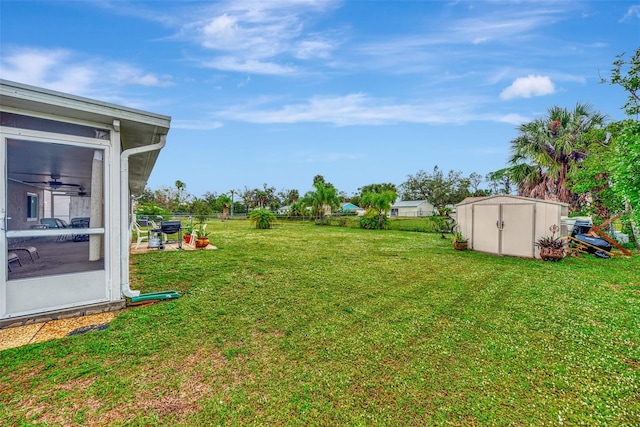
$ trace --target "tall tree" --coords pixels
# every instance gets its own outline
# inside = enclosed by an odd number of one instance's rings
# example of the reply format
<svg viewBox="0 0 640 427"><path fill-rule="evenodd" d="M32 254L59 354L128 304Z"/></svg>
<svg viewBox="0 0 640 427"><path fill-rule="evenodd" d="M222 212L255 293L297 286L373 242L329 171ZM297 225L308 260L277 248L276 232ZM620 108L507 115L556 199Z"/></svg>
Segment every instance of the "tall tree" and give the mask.
<svg viewBox="0 0 640 427"><path fill-rule="evenodd" d="M211 192L207 191L202 197L207 203L212 210L217 211L217 207L216 205L217 201L217 197L218 197L215 192Z"/></svg>
<svg viewBox="0 0 640 427"><path fill-rule="evenodd" d="M489 184L490 189L493 194L511 194L512 190L512 181L510 176L510 172L511 172L509 168L504 168L497 171L491 172L486 175L485 179Z"/></svg>
<svg viewBox="0 0 640 427"><path fill-rule="evenodd" d="M475 172L472 172L469 176L470 187L472 194L476 194L479 190L479 187L483 180L483 177L479 174Z"/></svg>
<svg viewBox="0 0 640 427"><path fill-rule="evenodd" d="M324 184L325 183L325 179L323 175L317 174L319 175L314 176L313 181L313 185L314 185L319 182Z"/></svg>
<svg viewBox="0 0 640 427"><path fill-rule="evenodd" d="M325 185L325 187L334 188L336 187L331 183L326 181L323 175L317 174L319 175L314 176L313 181L313 185L314 185L319 182Z"/></svg>
<svg viewBox="0 0 640 427"><path fill-rule="evenodd" d="M299 199L299 194L298 190L294 189L291 190L283 189L277 193L277 197L279 198L282 205L290 205Z"/></svg>
<svg viewBox="0 0 640 427"><path fill-rule="evenodd" d="M212 210L208 203L203 199L196 198L192 201L191 206L193 212L200 223L204 223L209 215L212 213Z"/></svg>
<svg viewBox="0 0 640 427"><path fill-rule="evenodd" d="M613 64L614 66L611 71L611 75L609 79L601 78L601 83L607 83L621 86L628 94L627 102L622 107L625 111L627 115L632 116L636 115L636 121L640 115L640 47L638 47L628 62L624 59L625 53L620 54L616 56L616 60Z"/></svg>
<svg viewBox="0 0 640 427"><path fill-rule="evenodd" d="M585 157L568 173L566 187L580 197L580 208L581 212L591 215L598 223L610 218L612 213L622 212L625 203L615 192L612 186L612 172L614 168L614 157L617 143L615 135L620 133L620 123L612 123L603 129L592 129L585 137Z"/></svg>
<svg viewBox="0 0 640 427"><path fill-rule="evenodd" d="M178 179L175 183L175 188L163 187L155 191L154 195L155 201L157 204L172 212L182 212L189 210L190 206L189 202L192 198L192 196L186 192L186 184Z"/></svg>
<svg viewBox="0 0 640 427"><path fill-rule="evenodd" d="M366 215L371 215L377 217L378 224L378 228L381 229L384 227L384 221L388 213L391 209L392 203L397 199L397 192L390 190L385 190L381 192L367 192L362 195L362 203L368 211Z"/></svg>
<svg viewBox="0 0 640 427"><path fill-rule="evenodd" d="M392 183L379 183L375 184L371 184L358 188L359 195L362 197L365 193L371 193L369 192L377 193L381 193L385 191L391 191L397 193L398 191L397 186Z"/></svg>
<svg viewBox="0 0 640 427"><path fill-rule="evenodd" d="M256 205L255 203L255 199L254 190L249 189L246 185L244 188L245 189L238 192L238 195L242 198L245 209L246 210L252 209Z"/></svg>
<svg viewBox="0 0 640 427"><path fill-rule="evenodd" d="M215 211L218 212L228 212L231 206L232 202L230 197L226 194L222 194L216 199L215 204Z"/></svg>
<svg viewBox="0 0 640 427"><path fill-rule="evenodd" d="M306 206L310 206L312 208L314 216L322 221L324 220L325 212L326 209L333 209L339 207L339 201L336 189L328 186L324 183L319 181L314 184L315 191L311 191L306 194L304 198L304 202Z"/></svg>
<svg viewBox="0 0 640 427"><path fill-rule="evenodd" d="M400 185L402 200L422 200L426 199L438 209L448 205L455 204L461 201L466 197L471 195L469 188L471 184L469 178L463 176L462 172L450 170L446 175L438 166L435 166L432 173L428 173L422 170L418 171L415 175L409 175L407 180Z"/></svg>
<svg viewBox="0 0 640 427"><path fill-rule="evenodd" d="M593 129L603 127L605 117L587 104L578 103L572 111L555 106L548 109L548 116L518 126L519 135L511 141L511 154L509 175L518 186L518 194L527 197L558 201L570 204L573 210L579 209L578 197L567 188L566 184L568 171L585 157L586 145L584 139L586 134Z"/></svg>
<svg viewBox="0 0 640 427"><path fill-rule="evenodd" d="M624 53L618 55L611 73L609 84L621 86L628 94L627 102L624 104L623 108L629 117L636 116L636 120L631 119L623 122L621 132L617 141L617 147L614 158L614 188L617 193L622 196L630 208L634 233L637 243L640 248L640 233L637 229L640 225L640 124L637 119L640 114L640 48L639 46L628 62L624 58Z"/></svg>

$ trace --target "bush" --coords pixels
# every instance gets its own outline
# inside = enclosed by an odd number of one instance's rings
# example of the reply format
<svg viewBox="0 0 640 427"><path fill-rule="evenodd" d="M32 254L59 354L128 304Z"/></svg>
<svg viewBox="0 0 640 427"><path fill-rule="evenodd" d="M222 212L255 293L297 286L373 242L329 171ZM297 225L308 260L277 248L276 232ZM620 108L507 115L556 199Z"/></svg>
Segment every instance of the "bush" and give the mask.
<svg viewBox="0 0 640 427"><path fill-rule="evenodd" d="M329 216L322 218L316 218L314 221L315 225L318 225L327 226L331 225L331 217Z"/></svg>
<svg viewBox="0 0 640 427"><path fill-rule="evenodd" d="M276 215L271 211L267 209L257 209L250 212L249 218L250 222L255 225L256 229L271 229L272 225L276 220Z"/></svg>
<svg viewBox="0 0 640 427"><path fill-rule="evenodd" d="M360 228L367 229L384 229L388 228L389 219L385 216L382 217L382 226L380 226L379 221L378 215L370 211L368 211L364 216L360 217Z"/></svg>

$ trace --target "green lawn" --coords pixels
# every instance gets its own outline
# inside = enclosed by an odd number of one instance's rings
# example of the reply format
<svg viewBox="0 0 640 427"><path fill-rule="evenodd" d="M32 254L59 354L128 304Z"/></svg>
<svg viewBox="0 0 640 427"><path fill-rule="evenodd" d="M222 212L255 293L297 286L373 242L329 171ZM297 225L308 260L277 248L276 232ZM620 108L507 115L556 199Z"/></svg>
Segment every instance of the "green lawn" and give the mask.
<svg viewBox="0 0 640 427"><path fill-rule="evenodd" d="M397 426L456 425L569 425L631 426L640 425L640 256L602 260L593 257L566 259L558 263L498 257L472 252L457 252L438 234L395 231L370 231L280 221L272 230L253 230L246 221L209 224L217 251L158 252L133 256L132 287L146 292L174 289L184 294L182 299L126 310L105 330L0 352L0 418L7 425L377 425Z"/></svg>

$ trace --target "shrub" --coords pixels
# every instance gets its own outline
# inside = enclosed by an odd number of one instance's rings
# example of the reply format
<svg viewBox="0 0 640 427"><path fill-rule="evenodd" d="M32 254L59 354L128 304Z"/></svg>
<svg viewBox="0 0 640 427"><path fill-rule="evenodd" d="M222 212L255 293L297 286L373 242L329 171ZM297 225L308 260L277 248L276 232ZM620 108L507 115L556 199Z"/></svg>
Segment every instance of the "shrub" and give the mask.
<svg viewBox="0 0 640 427"><path fill-rule="evenodd" d="M267 209L257 209L250 212L249 218L250 222L255 225L256 229L270 229L275 221L276 217L274 213Z"/></svg>
<svg viewBox="0 0 640 427"><path fill-rule="evenodd" d="M327 217L320 218L316 218L314 221L315 225L327 226L331 225L331 217L327 216Z"/></svg>
<svg viewBox="0 0 640 427"><path fill-rule="evenodd" d="M384 229L388 228L388 224L389 220L386 216L379 217L376 213L369 209L364 216L360 217L360 228L367 229ZM380 221L382 222L382 226L380 226Z"/></svg>

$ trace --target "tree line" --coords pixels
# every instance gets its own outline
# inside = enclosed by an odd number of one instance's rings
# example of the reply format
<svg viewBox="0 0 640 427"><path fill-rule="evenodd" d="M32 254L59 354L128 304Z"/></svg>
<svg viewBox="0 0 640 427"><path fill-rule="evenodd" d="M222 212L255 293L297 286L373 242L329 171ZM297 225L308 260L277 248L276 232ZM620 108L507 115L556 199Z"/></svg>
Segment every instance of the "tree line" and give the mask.
<svg viewBox="0 0 640 427"><path fill-rule="evenodd" d="M376 218L380 218L389 199L412 200L427 200L438 209L456 204L470 196L486 196L496 194L516 194L525 197L557 201L569 204L571 212L591 215L599 222L624 211L635 224L640 224L640 126L638 119L640 112L640 48L627 60L624 53L617 56L609 77L600 79L604 83L622 87L628 95L623 107L628 119L612 123L591 105L578 102L572 109L555 106L550 107L545 116L517 126L518 135L510 142L511 155L506 166L483 177L475 172L468 175L452 170L446 172L435 165L430 173L423 170L408 175L406 181L398 185L391 183L374 183L358 188L357 193L350 196L336 188L321 175L315 175L310 190L301 196L297 189L283 189L279 191L265 183L261 188L234 189L222 194L208 192L199 198L186 193L186 183L177 180L174 188L163 188L153 191L146 189L139 202L144 206L178 213L182 212L203 215L214 213L244 213L254 209L276 210L287 205L289 215L302 215L310 208L314 216L322 219L325 213L337 208L340 203L350 202L363 208L378 209Z"/></svg>

